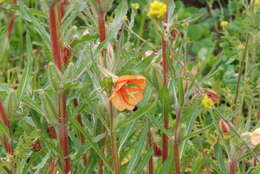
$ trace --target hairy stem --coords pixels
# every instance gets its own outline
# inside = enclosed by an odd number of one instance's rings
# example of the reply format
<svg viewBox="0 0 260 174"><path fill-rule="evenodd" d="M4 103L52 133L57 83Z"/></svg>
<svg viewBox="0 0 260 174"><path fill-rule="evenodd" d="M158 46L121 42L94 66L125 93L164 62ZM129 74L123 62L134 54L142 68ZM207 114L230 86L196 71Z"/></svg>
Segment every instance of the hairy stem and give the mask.
<svg viewBox="0 0 260 174"><path fill-rule="evenodd" d="M162 57L163 75L163 83L165 87L167 87L168 81L168 73L169 69L167 57L167 46L168 48L167 42L164 37L163 35L162 38ZM163 141L162 158L164 162L168 157L168 137L164 132L163 137ZM167 131L169 128L169 120L168 115L164 115L164 127ZM164 20L166 24L168 21L167 16L167 12Z"/></svg>
<svg viewBox="0 0 260 174"><path fill-rule="evenodd" d="M102 42L106 40L106 34L105 19L105 14L104 9L103 9L101 4L101 0L96 0L96 1L98 8L98 23L100 38L100 42Z"/></svg>
<svg viewBox="0 0 260 174"><path fill-rule="evenodd" d="M114 170L115 174L120 174L120 167L118 154L117 143L116 137L116 133L114 129L114 117L112 104L113 103L109 102L109 106L110 122L110 129L111 143L112 143L111 147L113 159Z"/></svg>
<svg viewBox="0 0 260 174"><path fill-rule="evenodd" d="M69 156L69 145L68 138L67 121L66 97L65 92L66 91L61 91L59 95L59 115L58 136L58 140L59 140L62 153L63 157L64 173L67 174L71 172L71 166ZM55 5L54 5L50 7L49 14L50 20L49 18L50 26L51 39L52 47L52 52L55 62L56 65L59 70L62 71L62 59L61 52L59 35L58 30L58 26L56 18Z"/></svg>
<svg viewBox="0 0 260 174"><path fill-rule="evenodd" d="M50 7L49 13L50 31L51 36L52 50L52 54L54 58L54 61L57 67L61 72L62 70L62 61L61 52L59 36L58 32L58 28L56 19L55 6L51 6L53 7Z"/></svg>
<svg viewBox="0 0 260 174"><path fill-rule="evenodd" d="M66 101L66 96L64 91L63 90L60 94L59 99L59 131L58 129L59 134L59 138L61 149L63 154L64 168L64 173L66 174L71 172L71 168L69 156L69 148L68 135L68 131L66 126L67 124L67 118Z"/></svg>

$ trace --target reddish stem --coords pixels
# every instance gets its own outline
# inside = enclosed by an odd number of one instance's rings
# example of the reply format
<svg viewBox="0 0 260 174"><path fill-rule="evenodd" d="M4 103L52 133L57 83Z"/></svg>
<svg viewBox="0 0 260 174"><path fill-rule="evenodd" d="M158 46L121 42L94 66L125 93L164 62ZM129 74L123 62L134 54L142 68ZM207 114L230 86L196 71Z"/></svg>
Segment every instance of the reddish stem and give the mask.
<svg viewBox="0 0 260 174"><path fill-rule="evenodd" d="M101 43L105 41L106 39L106 34L105 17L105 13L103 9L101 4L101 0L96 0L96 2L98 9L98 21L99 35L99 39ZM117 164L115 164L118 160L118 156L114 153L114 149L113 152L113 157L115 172L116 174L120 172ZM100 160L99 165L99 174L103 174L104 172L103 170L104 164L103 160ZM101 53L104 57L105 53L105 50L102 50ZM103 152L106 150L104 148L100 150ZM113 149L113 145L112 143L112 147L111 149ZM112 138L112 142L113 142L113 136ZM112 111L112 108L111 109ZM113 115L112 116L113 118Z"/></svg>
<svg viewBox="0 0 260 174"><path fill-rule="evenodd" d="M98 6L98 20L99 30L100 38L100 42L102 42L106 40L106 34L105 19L105 13L101 5L101 0L96 0L96 2Z"/></svg>
<svg viewBox="0 0 260 174"><path fill-rule="evenodd" d="M50 20L49 18L50 26L51 41L52 45L52 52L54 59L56 65L59 70L62 71L62 60L61 53L60 42L57 29L58 29L57 23L56 20L55 10L55 6L51 7L50 6L49 14Z"/></svg>
<svg viewBox="0 0 260 174"><path fill-rule="evenodd" d="M162 156L164 162L168 157L168 137L164 132L163 134L163 143ZM165 117L164 120L164 128L167 130L169 130L169 121L168 117Z"/></svg>
<svg viewBox="0 0 260 174"><path fill-rule="evenodd" d="M57 173L57 169L58 167L56 161L51 161L50 167L48 169L48 174L56 174Z"/></svg>
<svg viewBox="0 0 260 174"><path fill-rule="evenodd" d="M10 39L14 26L15 18L13 13L11 13L10 18L10 23L9 21L7 32L8 30L8 38ZM17 4L17 0L13 0L13 5L16 5Z"/></svg>
<svg viewBox="0 0 260 174"><path fill-rule="evenodd" d="M63 157L64 169L64 173L67 174L71 172L71 166L69 156L69 148L68 135L68 131L66 126L67 122L66 98L66 97L65 93L66 92L62 91L59 96L59 119L58 136ZM61 71L62 71L62 60L60 44L57 21L56 20L55 5L51 7L50 8L49 12L50 20L50 28L52 47L52 53L54 57L57 68Z"/></svg>
<svg viewBox="0 0 260 174"><path fill-rule="evenodd" d="M162 55L163 75L163 83L165 87L167 87L168 81L168 73L169 69L167 57L167 41L162 36ZM162 156L164 162L168 157L168 137L167 135L163 133L163 143ZM169 119L167 115L164 115L164 128L167 130L169 130ZM166 13L164 21L167 23L168 21L167 17L167 13Z"/></svg>
<svg viewBox="0 0 260 174"><path fill-rule="evenodd" d="M66 126L67 120L66 100L66 96L64 92L61 92L60 96L59 97L59 124L60 122L59 129L59 138L61 149L63 154L64 166L64 173L66 174L71 172L71 168L69 156L69 148L68 135L68 131Z"/></svg>
<svg viewBox="0 0 260 174"><path fill-rule="evenodd" d="M4 108L3 104L0 101L0 119L3 123L4 125L8 127L10 134L11 132L11 124L5 111ZM4 145L7 153L11 155L13 155L13 150L12 141L10 137L4 136Z"/></svg>
<svg viewBox="0 0 260 174"><path fill-rule="evenodd" d="M232 156L231 159L229 166L229 174L236 174L237 161L235 156Z"/></svg>

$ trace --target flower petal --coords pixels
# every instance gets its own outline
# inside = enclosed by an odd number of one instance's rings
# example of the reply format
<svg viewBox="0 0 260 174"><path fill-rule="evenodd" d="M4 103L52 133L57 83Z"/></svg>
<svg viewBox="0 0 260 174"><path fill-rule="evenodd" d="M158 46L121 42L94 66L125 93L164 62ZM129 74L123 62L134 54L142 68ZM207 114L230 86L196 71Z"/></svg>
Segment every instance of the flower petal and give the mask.
<svg viewBox="0 0 260 174"><path fill-rule="evenodd" d="M132 110L136 107L132 105L131 105L126 102L125 101L120 92L116 92L114 93L113 93L111 97L110 96L109 101L111 101L115 108L116 108L120 111L122 111L126 109L131 110Z"/></svg>

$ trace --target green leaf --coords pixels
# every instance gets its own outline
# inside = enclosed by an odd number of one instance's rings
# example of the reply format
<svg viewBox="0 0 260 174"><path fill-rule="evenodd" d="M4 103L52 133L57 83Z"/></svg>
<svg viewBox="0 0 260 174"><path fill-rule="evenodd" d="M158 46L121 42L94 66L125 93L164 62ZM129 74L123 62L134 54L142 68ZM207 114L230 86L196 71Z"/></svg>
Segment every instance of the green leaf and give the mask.
<svg viewBox="0 0 260 174"><path fill-rule="evenodd" d="M156 100L151 104L149 104L139 110L130 117L130 119L119 122L118 127L124 127L133 121L134 121L140 118L146 114L155 107L155 106L157 102L157 100Z"/></svg>
<svg viewBox="0 0 260 174"><path fill-rule="evenodd" d="M87 131L81 128L80 124L73 118L71 117L69 117L69 121L75 129L82 133L87 139L87 140L91 147L103 161L105 165L111 172L113 171L111 167L110 168L110 164L107 160L103 154L99 149L100 149L97 143L94 142L92 136L91 138L91 134Z"/></svg>
<svg viewBox="0 0 260 174"><path fill-rule="evenodd" d="M57 108L58 106L57 104L56 106L54 101L56 101L55 98L51 98L51 96L45 92L43 91L40 95L40 97L43 109L45 112L44 117L45 115L45 117L50 124L54 124L58 123L58 118L57 120L58 114Z"/></svg>
<svg viewBox="0 0 260 174"><path fill-rule="evenodd" d="M127 167L126 174L130 174L135 173L134 171L137 165L139 160L140 160L140 156L142 151L145 147L146 138L147 138L148 127L148 123L146 121L145 123L144 128L137 143L136 144L135 152Z"/></svg>
<svg viewBox="0 0 260 174"><path fill-rule="evenodd" d="M32 45L29 33L28 31L26 34L26 39L27 57L27 61L25 65L26 65L25 70L23 72L22 79L17 90L18 100L18 104L21 99L24 93L24 92L28 85L31 79L32 75L32 64L33 60L32 55Z"/></svg>

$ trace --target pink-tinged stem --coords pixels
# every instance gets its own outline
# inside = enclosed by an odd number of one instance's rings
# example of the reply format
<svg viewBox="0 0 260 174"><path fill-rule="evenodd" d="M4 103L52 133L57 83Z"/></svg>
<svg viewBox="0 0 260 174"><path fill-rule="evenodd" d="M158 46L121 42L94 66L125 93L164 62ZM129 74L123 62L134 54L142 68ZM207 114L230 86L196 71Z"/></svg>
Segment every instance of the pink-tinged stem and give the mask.
<svg viewBox="0 0 260 174"><path fill-rule="evenodd" d="M66 11L65 8L69 3L68 0L60 0L59 3L57 3L58 20L59 27L60 25L61 27L62 21ZM61 45L61 54L60 52L62 62L63 64L68 65L69 61L70 53L70 49L66 47L63 45Z"/></svg>
<svg viewBox="0 0 260 174"><path fill-rule="evenodd" d="M165 87L167 87L168 81L168 73L169 69L167 57L167 42L163 36L162 38L162 57L163 75L163 83ZM162 158L164 162L168 157L168 137L164 132L163 134L163 141ZM169 130L169 119L167 115L164 115L164 128L167 130ZM165 20L163 20L167 23L168 22L167 15L166 13L165 18Z"/></svg>
<svg viewBox="0 0 260 174"><path fill-rule="evenodd" d="M11 132L11 124L4 109L4 107L2 103L0 101L0 119L3 123L4 125L8 127L10 134ZM11 155L13 155L13 150L12 141L10 137L5 136L4 139L4 145L7 153Z"/></svg>
<svg viewBox="0 0 260 174"><path fill-rule="evenodd" d="M57 161L51 161L51 163L48 169L48 174L56 174L57 172L58 166L56 162Z"/></svg>
<svg viewBox="0 0 260 174"><path fill-rule="evenodd" d="M231 158L231 160L229 164L229 174L236 174L237 162L237 160L234 154Z"/></svg>
<svg viewBox="0 0 260 174"><path fill-rule="evenodd" d="M13 13L11 13L10 20L7 31L8 31L8 38L10 38L11 37L14 26L15 18ZM17 0L13 0L13 5L16 5L17 4Z"/></svg>
<svg viewBox="0 0 260 174"><path fill-rule="evenodd" d="M71 167L69 155L69 148L68 135L68 131L66 126L67 122L67 118L66 101L66 96L64 92L61 92L61 93L59 97L59 123L60 121L59 130L59 138L61 149L63 154L64 166L64 173L67 174L71 172Z"/></svg>
<svg viewBox="0 0 260 174"><path fill-rule="evenodd" d="M101 0L96 0L96 2L98 9L98 19L99 37L100 43L104 42L106 39L106 34L105 17L105 13L103 9L101 4ZM113 139L116 138L112 136L111 141L112 139L112 147L111 147L113 155L114 166L115 174L119 174L120 172L118 160L118 154L115 153L118 153L114 151L117 151L117 147L113 142L117 139ZM104 172L103 170L104 166L104 162L101 160L100 159L99 166L99 174L103 174ZM113 120L113 115L112 106L109 106L110 110L110 115ZM105 54L105 50L102 50L101 53L102 56L106 55ZM105 151L104 147L101 151ZM109 105L111 105L110 103Z"/></svg>
<svg viewBox="0 0 260 174"><path fill-rule="evenodd" d="M56 18L55 11L55 6L51 7L50 6L49 14L50 20L49 18L50 26L51 41L52 45L52 54L54 58L55 63L57 67L61 72L62 70L62 60L61 53L60 42L57 29L58 29Z"/></svg>
<svg viewBox="0 0 260 174"><path fill-rule="evenodd" d="M66 128L67 122L67 117L66 100L66 96L64 91L62 91L59 95L59 122L58 133L58 137L60 144L61 149L63 156L64 169L64 173L67 174L71 172L71 165L69 157L69 150L68 133L67 126ZM50 8L49 12L50 22L50 28L51 38L52 48L52 52L55 62L56 65L59 70L62 71L62 65L63 61L62 60L60 42L58 30L58 24L56 20L55 5L51 7Z"/></svg>
<svg viewBox="0 0 260 174"><path fill-rule="evenodd" d="M100 42L102 42L106 40L106 34L105 19L105 14L103 9L101 5L101 0L96 0L96 2L98 6L98 20L99 30L100 38Z"/></svg>

